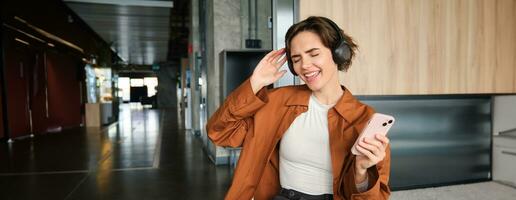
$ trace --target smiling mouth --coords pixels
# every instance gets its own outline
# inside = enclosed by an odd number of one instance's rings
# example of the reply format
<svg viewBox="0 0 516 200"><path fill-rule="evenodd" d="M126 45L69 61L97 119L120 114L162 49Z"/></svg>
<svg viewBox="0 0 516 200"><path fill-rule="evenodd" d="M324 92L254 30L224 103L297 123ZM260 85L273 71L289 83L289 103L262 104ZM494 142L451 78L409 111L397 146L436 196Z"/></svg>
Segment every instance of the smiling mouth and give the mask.
<svg viewBox="0 0 516 200"><path fill-rule="evenodd" d="M307 82L311 82L315 80L318 76L320 73L320 71L315 71L313 72L305 73L304 76Z"/></svg>

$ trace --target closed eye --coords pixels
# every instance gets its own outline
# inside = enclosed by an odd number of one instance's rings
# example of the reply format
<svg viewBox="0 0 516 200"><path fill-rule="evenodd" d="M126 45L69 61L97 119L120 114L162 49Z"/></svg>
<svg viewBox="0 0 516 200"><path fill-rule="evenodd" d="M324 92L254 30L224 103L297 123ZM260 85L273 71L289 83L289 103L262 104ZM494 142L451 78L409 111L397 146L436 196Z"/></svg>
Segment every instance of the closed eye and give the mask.
<svg viewBox="0 0 516 200"><path fill-rule="evenodd" d="M293 63L297 63L300 59L297 55L293 60L292 58ZM319 53L315 54L312 54L309 56L314 57L315 57L319 55Z"/></svg>

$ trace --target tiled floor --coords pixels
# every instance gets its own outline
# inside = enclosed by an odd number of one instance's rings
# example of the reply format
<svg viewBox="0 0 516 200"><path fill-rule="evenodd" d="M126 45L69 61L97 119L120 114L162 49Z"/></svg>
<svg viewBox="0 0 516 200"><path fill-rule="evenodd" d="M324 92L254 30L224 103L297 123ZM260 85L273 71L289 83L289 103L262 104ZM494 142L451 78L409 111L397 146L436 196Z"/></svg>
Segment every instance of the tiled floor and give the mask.
<svg viewBox="0 0 516 200"><path fill-rule="evenodd" d="M228 166L214 166L202 150L201 141L178 126L177 110L155 110L126 106L120 111L120 122L105 129L81 128L19 140L11 144L0 143L0 199L148 199L222 199L230 183L231 178Z"/></svg>

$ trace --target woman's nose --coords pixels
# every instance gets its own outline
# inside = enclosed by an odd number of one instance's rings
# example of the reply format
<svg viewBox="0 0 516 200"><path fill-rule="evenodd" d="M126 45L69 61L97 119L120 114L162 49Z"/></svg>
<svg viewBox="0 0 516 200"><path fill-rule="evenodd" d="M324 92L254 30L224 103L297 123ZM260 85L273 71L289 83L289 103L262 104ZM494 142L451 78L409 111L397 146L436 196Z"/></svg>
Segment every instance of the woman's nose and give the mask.
<svg viewBox="0 0 516 200"><path fill-rule="evenodd" d="M309 58L305 57L306 58L302 58L301 61L301 67L302 69L306 69L310 68L311 64L311 60Z"/></svg>

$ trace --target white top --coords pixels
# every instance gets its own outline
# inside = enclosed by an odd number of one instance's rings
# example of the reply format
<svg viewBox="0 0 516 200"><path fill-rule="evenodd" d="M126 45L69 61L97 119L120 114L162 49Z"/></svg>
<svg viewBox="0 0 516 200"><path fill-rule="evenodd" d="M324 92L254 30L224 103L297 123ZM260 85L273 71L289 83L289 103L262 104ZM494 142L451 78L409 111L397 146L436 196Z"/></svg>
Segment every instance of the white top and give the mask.
<svg viewBox="0 0 516 200"><path fill-rule="evenodd" d="M328 111L333 105L325 105L318 102L314 95L311 95L308 106L308 111L301 114L297 117L283 136L281 140L279 154L279 167L280 183L283 188L296 190L304 193L313 195L326 194L333 194L332 178L333 179L330 153L328 125L327 115Z"/></svg>
<svg viewBox="0 0 516 200"><path fill-rule="evenodd" d="M280 185L286 189L293 189L297 191L312 195L329 194L333 194L333 179L329 141L328 120L327 121L328 110L335 105L326 105L319 102L313 94L309 98L308 111L301 114L297 117L283 136L281 140L279 152L279 165ZM368 185L367 178L363 183L357 184L357 188L359 192L367 191Z"/></svg>

